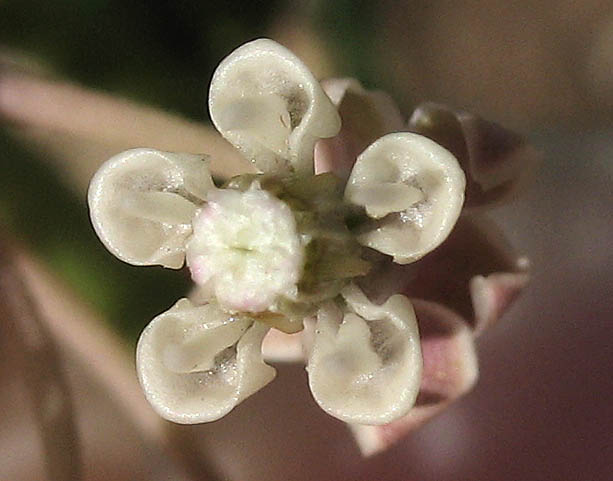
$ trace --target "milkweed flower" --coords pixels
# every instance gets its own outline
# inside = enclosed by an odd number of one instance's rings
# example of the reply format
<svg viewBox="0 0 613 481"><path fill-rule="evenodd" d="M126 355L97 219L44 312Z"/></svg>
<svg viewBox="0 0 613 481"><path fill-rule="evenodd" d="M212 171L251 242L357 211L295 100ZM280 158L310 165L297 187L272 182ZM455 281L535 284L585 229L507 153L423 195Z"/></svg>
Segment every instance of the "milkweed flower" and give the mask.
<svg viewBox="0 0 613 481"><path fill-rule="evenodd" d="M320 84L296 56L271 40L259 39L239 47L218 66L210 86L209 111L217 130L255 166L259 173L238 175L218 186L211 177L208 156L165 152L143 148L126 151L107 161L94 176L88 194L92 224L103 243L117 257L131 264L189 268L195 287L192 294L152 320L142 334L137 347L137 371L147 399L162 417L178 423L200 423L218 419L275 378L275 369L265 361L305 359L314 400L328 413L352 425L364 453L380 449L473 385L477 373L471 327L466 321L466 295L449 296L460 301L444 307L431 296L430 281L419 282L421 271L413 267L431 260L432 270L440 269L440 259L426 255L438 247L454 250L453 229L481 236L474 220L460 216L464 204L483 205L512 190L526 155L501 129L501 152L494 152L486 142L497 127L429 103L416 111L408 127L387 95L365 91L357 81L341 79ZM527 280L516 260L498 255L508 272L471 277L469 306L477 331L497 318ZM448 276L455 280L473 271L456 272L451 261ZM437 401L419 410L429 392ZM449 287L443 271L440 285ZM489 243L480 237L476 248ZM500 158L503 169L491 163Z"/></svg>

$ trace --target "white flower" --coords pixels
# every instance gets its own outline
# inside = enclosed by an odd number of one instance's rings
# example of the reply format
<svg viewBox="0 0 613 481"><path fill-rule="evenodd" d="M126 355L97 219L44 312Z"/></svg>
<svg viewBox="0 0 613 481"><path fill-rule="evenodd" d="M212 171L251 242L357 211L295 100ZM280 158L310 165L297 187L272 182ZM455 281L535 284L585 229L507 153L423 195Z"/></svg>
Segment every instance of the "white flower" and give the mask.
<svg viewBox="0 0 613 481"><path fill-rule="evenodd" d="M304 329L304 319L314 320L307 367L312 394L325 411L349 423L384 424L405 415L413 406L420 386L422 366L419 334L413 309L407 297L396 293L379 306L369 300L356 283L381 258L367 253L370 248L392 257L399 264L412 263L439 245L448 236L463 206L465 175L452 154L426 137L406 132L390 133L375 141L357 159L344 190L342 181L330 173L314 175L314 148L319 139L335 137L342 125L334 104L304 65L288 49L263 38L240 47L221 63L212 79L209 100L210 116L221 134L255 165L261 174L236 176L219 189L212 181L205 156L166 153L148 149L134 149L113 157L98 172L90 185L89 202L94 228L108 249L124 261L140 265L158 264L179 269L186 261L197 287L193 300L181 299L173 308L155 318L143 332L136 352L139 377L148 400L161 416L181 424L216 420L273 379L275 371L262 360L261 343L270 327L290 334ZM338 105L350 88L362 88L351 81L334 102Z"/></svg>

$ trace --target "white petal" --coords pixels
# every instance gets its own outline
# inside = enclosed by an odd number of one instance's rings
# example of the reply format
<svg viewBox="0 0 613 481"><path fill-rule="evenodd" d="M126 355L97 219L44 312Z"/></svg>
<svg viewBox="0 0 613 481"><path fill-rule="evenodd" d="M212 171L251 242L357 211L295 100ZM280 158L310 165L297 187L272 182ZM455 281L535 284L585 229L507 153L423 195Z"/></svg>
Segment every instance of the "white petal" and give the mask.
<svg viewBox="0 0 613 481"><path fill-rule="evenodd" d="M346 422L362 424L386 424L406 414L414 404L420 386L422 365L419 335L414 311L408 299L400 295L391 296L382 306L371 304L363 293L355 286L351 285L344 289L342 294L347 304L347 311L343 313L334 303L328 303L319 310L312 351L309 357L308 367L310 388L317 402L326 412Z"/></svg>
<svg viewBox="0 0 613 481"><path fill-rule="evenodd" d="M441 146L423 136L411 133L393 133L385 136L375 142L359 156L346 187L345 196L348 201L363 206L370 217L378 220L357 238L360 243L394 257L394 261L400 264L406 264L417 260L442 243L451 231L460 213L464 201L465 179L464 173L453 155ZM393 191L401 191L401 196L388 195ZM406 192L401 190L406 186Z"/></svg>
<svg viewBox="0 0 613 481"><path fill-rule="evenodd" d="M335 136L340 128L340 119L333 105L307 67L289 50L268 39L259 39L241 46L221 62L212 79L209 95L209 110L213 122L223 136L235 146L262 171L267 172L290 168L303 175L313 174L313 150L317 139Z"/></svg>
<svg viewBox="0 0 613 481"><path fill-rule="evenodd" d="M92 179L88 194L91 219L97 234L108 249L115 255L126 262L137 265L161 264L167 267L180 268L184 261L185 240L191 232L191 221L199 204L203 202L208 191L214 188L207 162L202 155L168 153L150 149L131 149L115 156L104 164Z"/></svg>
<svg viewBox="0 0 613 481"><path fill-rule="evenodd" d="M189 424L213 421L223 416L243 400L264 386L274 378L276 370L262 362L261 343L268 328L246 317L234 317L213 305L194 306L188 299L182 299L172 308L154 319L141 334L137 349L137 368L140 382L147 398L157 412L164 418L178 423Z"/></svg>

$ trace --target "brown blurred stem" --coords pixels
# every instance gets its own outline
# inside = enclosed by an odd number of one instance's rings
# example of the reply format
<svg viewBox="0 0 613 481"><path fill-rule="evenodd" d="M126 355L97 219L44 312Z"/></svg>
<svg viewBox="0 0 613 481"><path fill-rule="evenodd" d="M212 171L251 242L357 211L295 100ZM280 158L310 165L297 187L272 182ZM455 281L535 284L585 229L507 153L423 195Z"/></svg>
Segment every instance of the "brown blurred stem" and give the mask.
<svg viewBox="0 0 613 481"><path fill-rule="evenodd" d="M94 380L104 389L108 398L115 400L122 411L117 413L119 417L127 419L150 446L156 446L175 460L187 478L211 481L222 479L195 448L196 444L172 436L168 432L172 424L164 421L154 413L142 394L133 369L133 362L126 348L83 303L22 248L5 242L0 237L0 314L3 321L0 325L0 349L4 352L4 342L12 344L12 351L22 353L16 361L20 366L34 400L37 420L41 427L45 455L49 461L50 481L78 479L80 454L73 424L79 420L73 415L57 347L61 346L61 352L80 361ZM44 389L53 384L54 397L62 402L53 401L58 417L52 419L45 417Z"/></svg>
<svg viewBox="0 0 613 481"><path fill-rule="evenodd" d="M38 425L41 438L48 477L50 481L67 481L80 479L81 467L81 456L73 411L73 405L67 380L57 348L41 320L38 308L20 275L15 263L15 251L5 239L0 239L0 303L2 342L13 343L14 350L19 353L18 365L31 398L35 419Z"/></svg>
<svg viewBox="0 0 613 481"><path fill-rule="evenodd" d="M4 121L15 135L23 140L30 146L52 154L58 166L69 175L70 180L80 192L85 192L92 175L105 160L124 150L137 147L148 147L166 151L180 152L203 153L211 155L211 172L222 179L253 170L250 163L212 127L171 114L73 84L39 77L18 72L0 58L0 122Z"/></svg>

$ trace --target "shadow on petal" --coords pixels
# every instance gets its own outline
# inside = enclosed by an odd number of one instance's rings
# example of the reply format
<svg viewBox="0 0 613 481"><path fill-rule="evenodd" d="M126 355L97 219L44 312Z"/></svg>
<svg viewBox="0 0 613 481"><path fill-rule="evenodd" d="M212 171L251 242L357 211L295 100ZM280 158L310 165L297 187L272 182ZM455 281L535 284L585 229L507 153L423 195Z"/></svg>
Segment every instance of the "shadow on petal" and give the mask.
<svg viewBox="0 0 613 481"><path fill-rule="evenodd" d="M170 309L154 318L142 333L137 346L136 361L139 379L146 397L158 414L166 419L177 423L190 424L214 421L225 415L238 404L270 382L275 376L275 370L263 362L260 347L268 327L245 316L229 314L213 304L196 306L186 299L181 299Z"/></svg>
<svg viewBox="0 0 613 481"><path fill-rule="evenodd" d="M213 122L223 136L240 150L245 157L253 162L261 172L276 172L289 169L304 177L313 173L313 148L318 139L335 136L340 128L340 119L335 108L307 67L291 52L279 44L268 39L258 39L243 45L235 50L219 64L212 78L209 93L209 111Z"/></svg>
<svg viewBox="0 0 613 481"><path fill-rule="evenodd" d="M422 368L421 347L416 319L412 305L406 297L401 295L393 295L381 305L371 303L359 288L351 284L341 291L346 305L341 307L332 303L323 304L318 312L313 348L309 354L307 368L311 391L316 401L328 414L350 423L381 425L403 416L413 407L419 390Z"/></svg>
<svg viewBox="0 0 613 481"><path fill-rule="evenodd" d="M184 264L186 239L192 232L191 221L196 211L206 198L208 191L214 188L209 169L209 161L204 156L163 152L152 149L139 148L126 151L116 155L107 161L93 177L88 193L91 220L96 232L108 250L123 261L136 265L151 265L158 264L171 268L180 268Z"/></svg>

